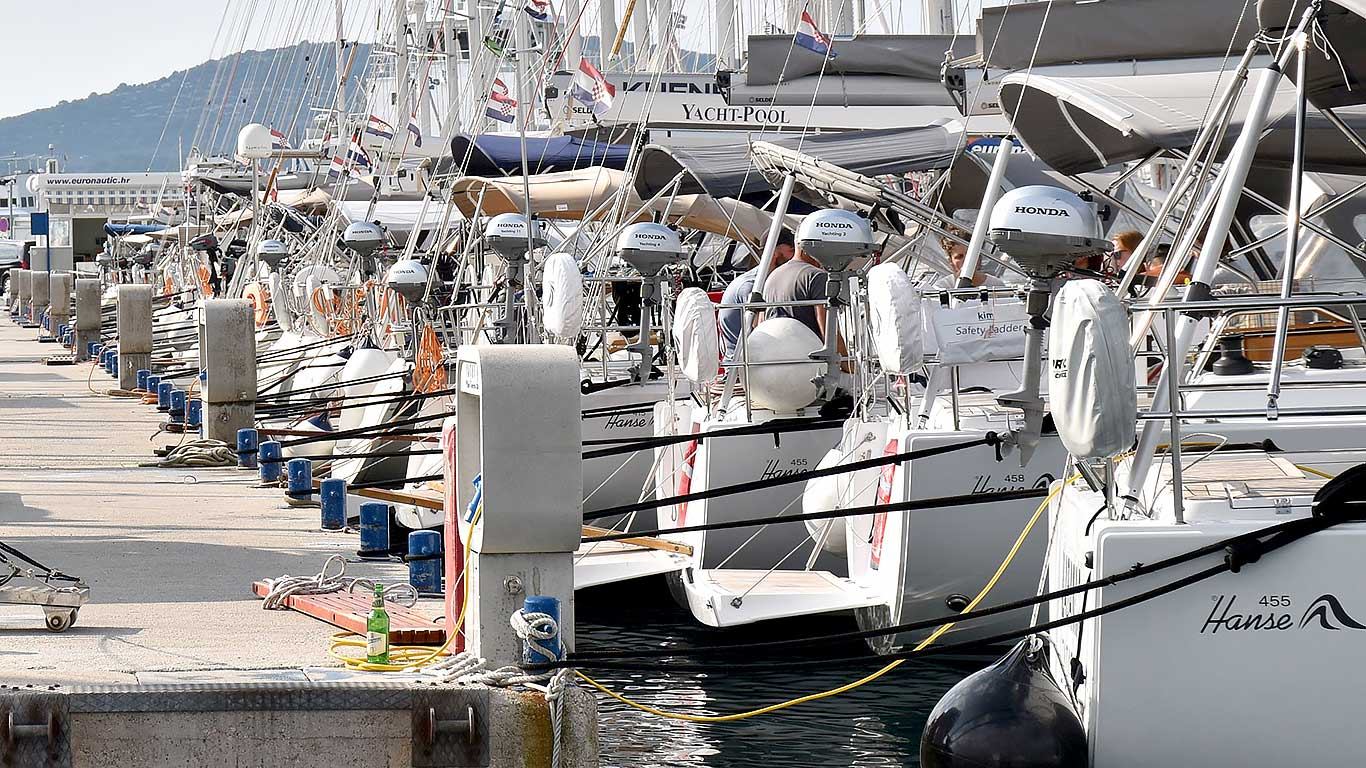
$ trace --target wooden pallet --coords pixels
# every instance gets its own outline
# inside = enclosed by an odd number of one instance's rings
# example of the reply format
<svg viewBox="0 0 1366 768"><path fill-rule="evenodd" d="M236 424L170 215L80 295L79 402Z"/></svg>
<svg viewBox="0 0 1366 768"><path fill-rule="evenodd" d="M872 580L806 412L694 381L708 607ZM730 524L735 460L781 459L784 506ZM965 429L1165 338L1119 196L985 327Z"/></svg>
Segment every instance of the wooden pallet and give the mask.
<svg viewBox="0 0 1366 768"><path fill-rule="evenodd" d="M324 595L300 595L287 598L284 604L291 609L346 630L362 635L367 632L367 622L371 609L372 596L338 592ZM444 623L438 623L431 617L412 609L386 602L386 609L390 618L390 645L442 645L445 641ZM263 599L269 590L263 582L255 582L252 587L254 593Z"/></svg>

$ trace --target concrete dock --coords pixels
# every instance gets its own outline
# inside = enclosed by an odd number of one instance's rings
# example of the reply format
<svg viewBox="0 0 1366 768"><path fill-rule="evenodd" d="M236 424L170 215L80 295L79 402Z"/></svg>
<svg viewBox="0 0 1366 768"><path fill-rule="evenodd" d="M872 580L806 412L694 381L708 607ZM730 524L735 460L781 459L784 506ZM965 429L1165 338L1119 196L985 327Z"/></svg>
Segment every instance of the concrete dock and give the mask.
<svg viewBox="0 0 1366 768"><path fill-rule="evenodd" d="M524 689L488 691L470 706L478 710L483 752L466 743L463 752L419 747L418 724L429 710L449 722L463 714L470 689L452 691L466 698L429 705L433 689L413 689L393 676L346 672L328 653L329 639L340 630L297 612L263 610L251 582L284 574L312 575L331 554L347 555L347 574L398 583L408 576L404 564L355 561L356 535L321 532L318 509L286 506L280 488L259 488L256 472L233 469L164 469L138 466L154 459L152 448L175 444L181 436L156 432L164 416L133 400L107 394L117 383L92 364L48 366L42 360L57 349L33 342L34 331L0 321L0 538L49 566L83 578L92 592L75 625L61 633L48 632L37 607L0 605L0 710L50 687L71 697L59 707L70 725L60 765L336 765L363 752L365 765L549 765L548 720L545 699ZM565 765L596 764L596 713L588 693L574 690L565 729L574 734ZM417 607L436 617L443 612L440 600L427 600ZM362 716L372 733L351 731L358 719L326 710Z"/></svg>

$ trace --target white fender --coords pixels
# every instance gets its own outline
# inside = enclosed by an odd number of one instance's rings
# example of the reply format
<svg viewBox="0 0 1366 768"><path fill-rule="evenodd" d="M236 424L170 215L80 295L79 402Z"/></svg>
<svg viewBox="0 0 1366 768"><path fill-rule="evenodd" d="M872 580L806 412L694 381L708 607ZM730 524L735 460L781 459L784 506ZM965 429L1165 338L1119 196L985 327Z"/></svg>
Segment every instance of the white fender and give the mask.
<svg viewBox="0 0 1366 768"><path fill-rule="evenodd" d="M871 268L867 274L870 321L874 350L884 372L896 374L910 373L922 364L924 354L922 304L919 293L911 279L897 263L887 262Z"/></svg>
<svg viewBox="0 0 1366 768"><path fill-rule="evenodd" d="M812 380L821 375L824 368L821 362L801 362L825 347L823 341L801 321L786 317L774 317L761 322L748 337L746 347L747 361L751 363L780 363L784 364L751 365L748 370L747 392L753 405L781 413L790 413L801 409L814 402L820 392Z"/></svg>
<svg viewBox="0 0 1366 768"><path fill-rule="evenodd" d="M543 323L547 331L555 336L572 340L577 338L582 328L583 280L578 264L571 255L558 251L547 258L543 266L542 291Z"/></svg>
<svg viewBox="0 0 1366 768"><path fill-rule="evenodd" d="M675 310L672 332L682 372L692 383L701 384L714 380L719 374L720 348L716 307L705 292L694 286L683 290L675 303Z"/></svg>
<svg viewBox="0 0 1366 768"><path fill-rule="evenodd" d="M1049 380L1050 406L1061 441L1073 456L1089 458L1107 458L1129 448L1135 442L1137 402L1135 374L1128 341L1130 329L1128 317L1117 297L1097 280L1074 280L1066 282L1055 298L1049 337L1048 365L1044 374Z"/></svg>

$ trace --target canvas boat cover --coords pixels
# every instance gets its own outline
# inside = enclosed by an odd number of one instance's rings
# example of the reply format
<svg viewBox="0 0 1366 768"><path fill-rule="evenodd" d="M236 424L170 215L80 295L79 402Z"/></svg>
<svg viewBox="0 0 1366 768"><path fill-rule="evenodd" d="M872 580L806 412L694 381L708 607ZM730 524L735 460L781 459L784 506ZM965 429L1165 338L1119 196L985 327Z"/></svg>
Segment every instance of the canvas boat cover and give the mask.
<svg viewBox="0 0 1366 768"><path fill-rule="evenodd" d="M977 58L992 69L1015 70L1081 62L1194 58L1240 54L1258 30L1254 8L1244 0L1105 0L1101 2L1054 2L1020 3L983 8L977 35Z"/></svg>
<svg viewBox="0 0 1366 768"><path fill-rule="evenodd" d="M748 38L747 70L719 77L727 102L732 105L815 106L953 106L953 102L940 81L940 70L949 52L955 58L971 53L972 39L947 35L874 35L836 41L836 57L826 57L795 44L792 35L755 35Z"/></svg>
<svg viewBox="0 0 1366 768"><path fill-rule="evenodd" d="M797 150L804 154L865 176L893 175L918 170L948 168L961 145L962 126L953 120L938 124L916 127L843 132L776 138L767 143ZM648 145L642 153L635 181L635 191L645 199L664 190L682 172L678 194L709 194L715 197L739 198L757 193L770 192L773 188L751 161L749 147L743 144L719 144L687 147Z"/></svg>
<svg viewBox="0 0 1366 768"><path fill-rule="evenodd" d="M1308 57L1308 99L1320 108L1336 108L1366 103L1366 0L1325 0L1318 15L1314 46ZM1273 37L1285 34L1294 29L1307 5L1303 0L1259 0L1257 9L1258 19L1262 27Z"/></svg>
<svg viewBox="0 0 1366 768"><path fill-rule="evenodd" d="M620 192L626 192L625 212L639 211L644 201L631 186L625 172L607 168L586 168L569 172L541 174L530 177L531 212L541 218L579 221L596 210L598 219L616 211L615 205L607 204ZM667 223L720 235L750 244L761 242L769 227L772 215L740 200L713 197L703 194L662 196L636 218L640 221L650 220L653 213L662 216ZM521 177L502 177L494 178L467 176L455 180L452 185L453 199L461 214L468 218L526 211L526 204Z"/></svg>
<svg viewBox="0 0 1366 768"><path fill-rule="evenodd" d="M1189 149L1218 92L1229 83L1230 73L1213 70L1148 75L1072 77L1015 72L1001 80L1002 107L1014 121L1016 132L1036 155L1057 170L1070 174L1094 170L1144 157L1158 149ZM1307 167L1315 171L1351 173L1366 169L1366 158L1320 114L1311 109L1307 121ZM1293 124L1294 84L1287 79L1280 84L1268 116L1269 133L1259 145L1257 164L1273 168L1289 165ZM1230 147L1240 132L1250 97L1245 89L1225 137L1224 152ZM1366 110L1343 110L1338 115L1358 130L1366 129ZM1254 82L1262 70L1254 70L1250 75Z"/></svg>
<svg viewBox="0 0 1366 768"><path fill-rule="evenodd" d="M629 145L600 143L573 136L535 137L528 136L525 141L529 172L535 174L597 166L619 169L625 168L630 149ZM463 175L496 176L522 173L522 140L518 135L500 134L483 134L472 136L462 134L452 138L451 145L454 166Z"/></svg>

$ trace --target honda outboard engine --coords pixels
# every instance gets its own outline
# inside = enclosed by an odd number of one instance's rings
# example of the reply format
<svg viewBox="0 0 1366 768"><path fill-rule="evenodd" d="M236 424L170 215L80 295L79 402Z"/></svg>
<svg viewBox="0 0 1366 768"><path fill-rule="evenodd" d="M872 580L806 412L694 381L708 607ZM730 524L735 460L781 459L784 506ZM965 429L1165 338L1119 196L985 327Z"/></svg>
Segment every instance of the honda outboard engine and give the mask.
<svg viewBox="0 0 1366 768"><path fill-rule="evenodd" d="M368 257L385 244L384 230L376 223L360 221L349 224L342 235L342 241L344 245L364 257Z"/></svg>
<svg viewBox="0 0 1366 768"><path fill-rule="evenodd" d="M385 280L387 287L399 294L410 304L415 304L421 300L425 294L428 282L428 272L426 268L420 261L413 259L405 259L397 262L388 270Z"/></svg>
<svg viewBox="0 0 1366 768"><path fill-rule="evenodd" d="M684 254L679 235L664 224L643 222L630 225L623 230L617 241L617 254L644 276L641 292L642 306L639 337L631 348L640 360L631 375L636 383L648 380L651 369L652 348L650 341L651 309L658 304L664 268L683 262Z"/></svg>
<svg viewBox="0 0 1366 768"><path fill-rule="evenodd" d="M853 275L850 268L855 259L869 254L876 250L870 223L853 212L841 209L826 209L807 214L799 227L795 242L801 252L820 263L828 271L827 296L829 302L823 351L818 359L825 359L826 370L816 383L821 389L821 397L828 398L834 394L840 369L838 346L840 313L849 303L849 282Z"/></svg>
<svg viewBox="0 0 1366 768"><path fill-rule="evenodd" d="M545 244L539 221L534 219L530 220L518 213L504 213L492 217L487 223L483 236L484 245L499 255L505 261L504 315L492 324L501 330L500 340L505 343L515 343L521 339L524 328L518 311L517 294L526 287L526 266L532 250Z"/></svg>
<svg viewBox="0 0 1366 768"><path fill-rule="evenodd" d="M283 241L272 239L260 241L256 248L256 254L259 260L267 265L273 271L277 270L280 265L290 255L288 247Z"/></svg>
<svg viewBox="0 0 1366 768"><path fill-rule="evenodd" d="M1026 464L1042 432L1044 410L1040 390L1041 359L1053 278L1070 267L1078 258L1106 253L1112 248L1109 241L1100 237L1098 220L1091 206L1074 193L1057 187L1034 185L1015 189L1003 195L992 211L988 239L1012 258L1031 279L1026 305L1030 326L1026 331L1026 345L1022 390L1001 395L997 400L1002 406L1020 408L1025 414L1025 427L1013 436L1020 452L1021 465Z"/></svg>

